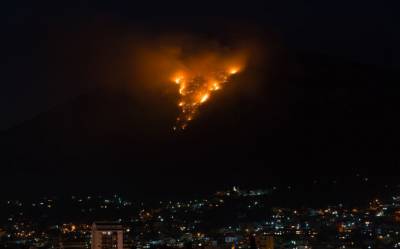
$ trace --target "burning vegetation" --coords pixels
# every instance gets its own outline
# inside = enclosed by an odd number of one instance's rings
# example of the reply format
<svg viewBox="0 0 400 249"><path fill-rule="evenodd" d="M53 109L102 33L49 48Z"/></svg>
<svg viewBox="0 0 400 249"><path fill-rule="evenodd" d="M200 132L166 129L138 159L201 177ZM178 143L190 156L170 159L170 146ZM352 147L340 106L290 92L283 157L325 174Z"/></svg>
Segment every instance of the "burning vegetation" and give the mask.
<svg viewBox="0 0 400 249"><path fill-rule="evenodd" d="M227 84L232 81L232 77L245 69L246 61L249 51L238 46L230 46L224 45L214 40L210 40L200 39L192 37L172 37L168 36L151 41L141 42L137 45L134 57L136 61L134 68L134 74L140 77L139 82L148 87L148 92L161 94L163 92L174 98L176 103L178 112L173 129L177 131L186 129L190 121L194 119L199 113L200 107L216 94L214 93L218 91L223 91Z"/></svg>
<svg viewBox="0 0 400 249"><path fill-rule="evenodd" d="M180 112L176 120L176 124L173 128L174 130L181 129L185 129L190 121L192 120L197 113L200 105L206 102L211 96L213 92L221 90L224 86L230 80L231 76L239 72L239 68L234 66L228 67L223 67L207 72L200 73L192 72L181 72L176 75L173 80L178 85L179 93L179 98L178 105Z"/></svg>

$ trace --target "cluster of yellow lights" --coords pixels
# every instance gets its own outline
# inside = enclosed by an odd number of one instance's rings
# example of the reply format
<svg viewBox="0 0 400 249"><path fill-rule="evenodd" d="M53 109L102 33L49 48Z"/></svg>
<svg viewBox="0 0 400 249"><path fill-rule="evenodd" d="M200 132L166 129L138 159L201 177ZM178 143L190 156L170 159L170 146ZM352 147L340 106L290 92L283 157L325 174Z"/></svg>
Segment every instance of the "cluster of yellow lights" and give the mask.
<svg viewBox="0 0 400 249"><path fill-rule="evenodd" d="M229 82L231 76L238 73L239 69L235 67L232 67L227 70L222 70L204 74L191 74L183 72L176 74L173 80L179 87L180 98L178 104L180 112L176 120L176 125L172 128L175 130L179 129L184 130L196 114L200 105L209 100L211 93L222 89L223 85Z"/></svg>

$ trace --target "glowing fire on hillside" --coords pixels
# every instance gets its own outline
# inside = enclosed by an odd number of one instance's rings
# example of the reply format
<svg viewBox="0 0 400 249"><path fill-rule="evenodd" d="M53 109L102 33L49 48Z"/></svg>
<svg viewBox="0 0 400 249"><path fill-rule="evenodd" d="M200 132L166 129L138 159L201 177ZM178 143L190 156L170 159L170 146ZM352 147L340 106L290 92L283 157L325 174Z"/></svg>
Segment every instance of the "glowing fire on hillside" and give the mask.
<svg viewBox="0 0 400 249"><path fill-rule="evenodd" d="M184 130L188 124L196 115L200 106L212 97L213 92L221 90L224 86L230 80L231 76L239 72L240 68L236 66L230 66L230 67L208 70L201 72L182 71L175 74L173 78L173 82L178 85L179 94L180 98L179 97L178 105L180 112L176 120L176 125L172 128L175 130L179 129Z"/></svg>

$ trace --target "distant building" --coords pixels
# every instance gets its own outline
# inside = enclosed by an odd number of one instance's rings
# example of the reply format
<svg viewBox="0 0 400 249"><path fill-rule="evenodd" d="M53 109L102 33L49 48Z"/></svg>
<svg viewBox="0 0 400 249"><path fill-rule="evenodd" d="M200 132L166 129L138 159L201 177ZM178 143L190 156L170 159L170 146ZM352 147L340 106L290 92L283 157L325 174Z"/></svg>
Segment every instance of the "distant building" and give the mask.
<svg viewBox="0 0 400 249"><path fill-rule="evenodd" d="M274 249L274 239L272 235L268 235L264 236L257 236L256 239L256 244L258 249Z"/></svg>
<svg viewBox="0 0 400 249"><path fill-rule="evenodd" d="M83 241L61 241L59 245L59 248L62 249L87 249L88 247L87 243Z"/></svg>
<svg viewBox="0 0 400 249"><path fill-rule="evenodd" d="M228 244L234 243L238 241L238 237L232 235L230 236L226 236L224 240L225 240L225 243L230 243Z"/></svg>
<svg viewBox="0 0 400 249"><path fill-rule="evenodd" d="M92 226L92 232L91 249L123 249L123 229L122 225L118 223L106 222L94 222Z"/></svg>

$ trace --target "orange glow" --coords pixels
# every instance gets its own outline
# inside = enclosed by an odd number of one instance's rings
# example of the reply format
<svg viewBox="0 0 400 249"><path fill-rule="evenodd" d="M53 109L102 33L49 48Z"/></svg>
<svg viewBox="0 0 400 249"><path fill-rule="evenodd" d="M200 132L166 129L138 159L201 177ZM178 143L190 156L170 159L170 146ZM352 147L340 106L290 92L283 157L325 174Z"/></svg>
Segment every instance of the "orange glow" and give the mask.
<svg viewBox="0 0 400 249"><path fill-rule="evenodd" d="M201 38L183 35L176 36L172 35L151 40L144 40L143 45L135 48L134 55L134 76L140 86L146 90L146 95L151 96L156 96L152 94L171 94L170 97L176 97L175 102L178 108L179 112L175 121L174 130L186 129L188 125L189 121L196 119L201 106L211 102L210 100L216 95L215 92L222 92L226 85L234 77L245 69L247 60L249 56L248 44L243 48L239 42L232 42L230 46L224 43L224 46L215 40L205 40ZM136 88L134 93L138 93L140 99L142 96Z"/></svg>
<svg viewBox="0 0 400 249"><path fill-rule="evenodd" d="M182 79L181 77L177 77L175 80L175 83L178 84L179 84Z"/></svg>
<svg viewBox="0 0 400 249"><path fill-rule="evenodd" d="M207 101L208 97L209 99L209 94L207 94L209 93L205 94L201 97L200 102L201 103L205 103L203 102Z"/></svg>
<svg viewBox="0 0 400 249"><path fill-rule="evenodd" d="M171 78L173 82L179 86L179 90L180 99L178 102L178 106L180 109L180 113L176 120L176 125L172 128L175 130L179 129L184 130L188 124L198 112L199 106L209 100L213 91L221 90L224 85L229 82L231 76L239 72L239 68L230 66L224 67L223 65L225 61L219 58L218 58L217 62L221 62L222 65L217 64L216 62L210 63L211 59L209 58L205 59L201 57L191 62L196 63L198 59L198 64L195 64L195 70L188 70L183 73L176 73L174 77ZM208 65L211 64L211 69Z"/></svg>
<svg viewBox="0 0 400 249"><path fill-rule="evenodd" d="M238 71L238 69L236 68L231 68L229 71L230 74L236 74Z"/></svg>
<svg viewBox="0 0 400 249"><path fill-rule="evenodd" d="M183 84L181 84L179 89L179 93L182 95L185 95L185 85ZM179 82L178 84L180 84Z"/></svg>
<svg viewBox="0 0 400 249"><path fill-rule="evenodd" d="M215 91L220 89L220 87L218 83L219 82L216 82L212 83L212 84L210 88L211 91Z"/></svg>

